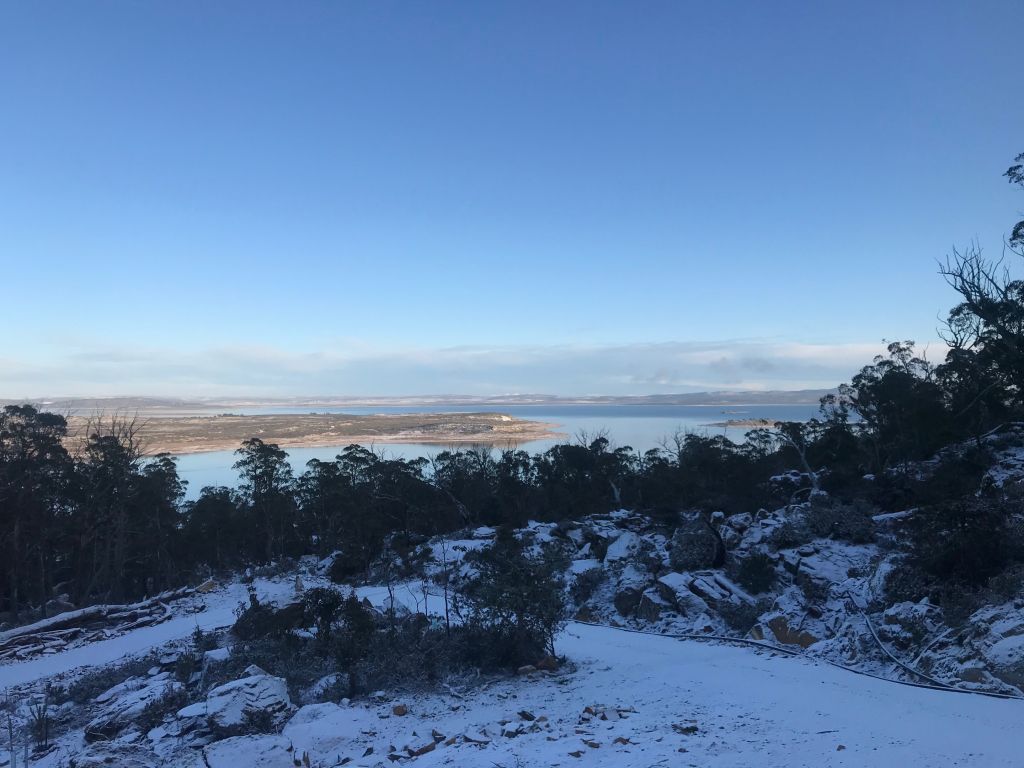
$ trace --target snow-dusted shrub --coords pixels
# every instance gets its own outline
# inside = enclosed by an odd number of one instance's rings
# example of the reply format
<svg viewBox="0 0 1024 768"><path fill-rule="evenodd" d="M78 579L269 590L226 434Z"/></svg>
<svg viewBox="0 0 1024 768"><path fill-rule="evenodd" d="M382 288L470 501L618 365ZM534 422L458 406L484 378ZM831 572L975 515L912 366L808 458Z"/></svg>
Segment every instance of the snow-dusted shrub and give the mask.
<svg viewBox="0 0 1024 768"><path fill-rule="evenodd" d="M815 537L824 538L831 538L858 544L870 543L874 538L874 524L871 516L879 511L868 503L858 499L849 504L826 498L813 501L806 512L805 517L806 525Z"/></svg>
<svg viewBox="0 0 1024 768"><path fill-rule="evenodd" d="M164 695L154 699L149 702L134 722L140 732L145 733L162 723L166 716L173 714L189 703L186 691L179 687L168 687Z"/></svg>
<svg viewBox="0 0 1024 768"><path fill-rule="evenodd" d="M672 568L677 571L699 570L712 567L720 562L723 548L720 539L707 523L697 517L684 522L675 530L669 546L669 557Z"/></svg>
<svg viewBox="0 0 1024 768"><path fill-rule="evenodd" d="M577 606L581 605L591 598L595 592L597 588L605 578L605 571L601 568L593 568L577 574L574 579L570 587L570 595L573 601Z"/></svg>
<svg viewBox="0 0 1024 768"><path fill-rule="evenodd" d="M122 664L109 666L101 666L90 670L81 675L65 689L55 688L51 690L54 704L61 704L69 701L81 705L89 704L100 694L133 677L144 676L157 661L153 654L142 657L130 659Z"/></svg>
<svg viewBox="0 0 1024 768"><path fill-rule="evenodd" d="M754 603L725 601L720 602L717 609L723 620L730 629L741 635L746 635L758 622L759 617L770 610L772 606L772 600L765 598Z"/></svg>
<svg viewBox="0 0 1024 768"><path fill-rule="evenodd" d="M469 553L466 559L476 569L476 576L461 591L468 605L465 625L485 638L494 662L512 667L534 662L546 653L554 654L554 637L569 618L562 577L566 564L558 552L550 550L539 556L529 555L511 532L501 531L491 548Z"/></svg>
<svg viewBox="0 0 1024 768"><path fill-rule="evenodd" d="M756 594L767 592L774 586L777 576L774 558L762 552L755 552L738 561L735 570L735 577L739 584L749 592Z"/></svg>
<svg viewBox="0 0 1024 768"><path fill-rule="evenodd" d="M785 549L800 546L813 540L814 536L803 519L790 518L775 528L770 537L770 544L777 549Z"/></svg>
<svg viewBox="0 0 1024 768"><path fill-rule="evenodd" d="M929 581L920 568L906 558L903 558L892 568L887 571L883 582L882 591L887 601L892 603L907 602L917 602L929 592Z"/></svg>

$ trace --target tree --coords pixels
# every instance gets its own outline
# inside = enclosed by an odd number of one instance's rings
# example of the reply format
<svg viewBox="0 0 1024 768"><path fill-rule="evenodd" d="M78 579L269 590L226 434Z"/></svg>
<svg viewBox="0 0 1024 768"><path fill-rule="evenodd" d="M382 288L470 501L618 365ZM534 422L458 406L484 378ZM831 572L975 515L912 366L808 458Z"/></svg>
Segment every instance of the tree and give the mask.
<svg viewBox="0 0 1024 768"><path fill-rule="evenodd" d="M292 493L293 475L286 453L278 445L264 442L258 438L248 438L236 452L239 458L233 466L240 472L242 480L241 491L252 515L252 522L262 534L264 541L264 558L269 561L282 554L294 544L295 500Z"/></svg>
<svg viewBox="0 0 1024 768"><path fill-rule="evenodd" d="M31 594L44 608L54 579L54 562L60 539L64 536L64 519L69 511L69 490L73 480L73 463L62 442L67 434L67 421L60 415L42 412L29 405L10 405L0 410L0 550L3 564L0 568L0 596L5 596L8 609L16 619L21 605Z"/></svg>
<svg viewBox="0 0 1024 768"><path fill-rule="evenodd" d="M1015 184L1024 188L1024 152L1015 157L1014 162L1016 164L1010 166L1004 174L1008 179L1011 184ZM1019 249L1024 249L1024 219L1016 224L1013 228L1008 242L1011 247Z"/></svg>

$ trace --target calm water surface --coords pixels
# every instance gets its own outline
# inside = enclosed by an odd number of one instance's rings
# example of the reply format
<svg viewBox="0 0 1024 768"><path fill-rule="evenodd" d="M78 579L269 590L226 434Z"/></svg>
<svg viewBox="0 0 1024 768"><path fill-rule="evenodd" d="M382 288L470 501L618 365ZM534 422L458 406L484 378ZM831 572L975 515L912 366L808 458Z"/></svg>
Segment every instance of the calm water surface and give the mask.
<svg viewBox="0 0 1024 768"><path fill-rule="evenodd" d="M629 446L641 452L657 447L678 432L724 435L735 441L741 441L748 427L712 427L711 423L729 420L761 418L775 420L805 421L817 414L818 405L698 406L629 405L538 405L478 406L419 406L321 408L316 413L346 413L356 415L434 412L460 413L490 411L505 413L518 418L556 424L556 431L567 435L563 440L541 440L525 442L514 447L534 453L542 452L556 443L571 440L584 433L592 437L605 432L614 447ZM236 486L239 477L232 468L235 458L231 450L182 455L178 460L180 476L189 483L187 497L196 498L201 488L210 485ZM300 473L311 459L332 460L344 446L288 449L289 459L295 473ZM436 445L386 443L375 446L393 457L410 458L435 455L446 448ZM310 408L272 408L232 409L233 413L254 414L310 413Z"/></svg>

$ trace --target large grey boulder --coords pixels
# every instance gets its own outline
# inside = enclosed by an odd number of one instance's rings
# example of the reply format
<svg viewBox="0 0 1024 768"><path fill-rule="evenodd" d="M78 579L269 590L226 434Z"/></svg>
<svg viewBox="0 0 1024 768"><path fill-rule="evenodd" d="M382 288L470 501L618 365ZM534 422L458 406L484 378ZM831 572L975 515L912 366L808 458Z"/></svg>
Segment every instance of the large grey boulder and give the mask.
<svg viewBox="0 0 1024 768"><path fill-rule="evenodd" d="M210 725L229 729L244 725L251 713L267 712L274 721L278 721L291 712L292 706L285 679L270 675L253 664L245 670L245 677L214 688L208 693L206 701L188 706L178 712L179 718L205 718Z"/></svg>

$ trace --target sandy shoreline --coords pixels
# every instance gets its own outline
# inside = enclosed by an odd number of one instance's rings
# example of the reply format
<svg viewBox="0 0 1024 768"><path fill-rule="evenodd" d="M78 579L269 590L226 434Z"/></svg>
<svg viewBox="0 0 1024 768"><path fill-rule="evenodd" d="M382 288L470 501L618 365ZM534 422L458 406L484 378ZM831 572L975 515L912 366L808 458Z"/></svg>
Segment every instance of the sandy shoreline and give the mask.
<svg viewBox="0 0 1024 768"><path fill-rule="evenodd" d="M140 417L137 422L139 438L146 454L167 453L181 455L238 449L245 439L256 437L285 449L295 448L344 447L351 444L385 444L406 443L439 446L489 445L499 448L513 447L530 441L565 438L555 424L525 420L498 413L416 413L375 415L323 414L225 415ZM73 416L69 421L69 443L79 448L90 420Z"/></svg>

